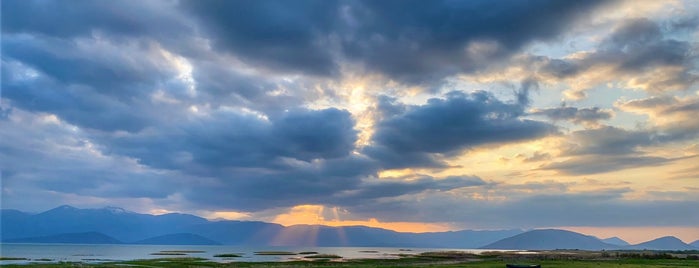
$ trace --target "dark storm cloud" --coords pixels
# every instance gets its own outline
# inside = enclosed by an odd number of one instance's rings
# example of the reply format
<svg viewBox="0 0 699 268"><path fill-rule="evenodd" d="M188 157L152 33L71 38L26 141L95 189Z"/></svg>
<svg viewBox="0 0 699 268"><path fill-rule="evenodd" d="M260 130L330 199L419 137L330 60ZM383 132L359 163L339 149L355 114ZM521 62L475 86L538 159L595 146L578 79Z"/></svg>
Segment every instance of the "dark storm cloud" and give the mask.
<svg viewBox="0 0 699 268"><path fill-rule="evenodd" d="M683 131L681 134L660 132L652 130L627 130L610 126L602 126L597 128L575 131L568 137L569 146L563 146L561 156L570 158L562 161L548 163L539 168L545 170L555 170L561 173L571 175L578 175L595 174L627 169L662 165L677 160L685 159L685 157L673 158L651 156L640 149L654 146L671 141L683 140L696 135L687 136Z"/></svg>
<svg viewBox="0 0 699 268"><path fill-rule="evenodd" d="M655 123L659 133L655 136L657 140L664 142L682 141L696 139L699 135L699 122L695 119L699 111L699 98L693 97L688 97L682 98L670 96L654 96L649 98L626 101L618 101L615 105L623 110L639 114L650 115L654 118Z"/></svg>
<svg viewBox="0 0 699 268"><path fill-rule="evenodd" d="M237 56L254 65L260 65L266 68L296 72L301 71L311 74L328 75L337 71L337 63L332 59L330 51L323 40L333 29L337 15L337 1L269 1L259 2L206 0L208 1L184 1L180 3L184 9L195 15L201 23L201 30L212 40L218 49L232 52Z"/></svg>
<svg viewBox="0 0 699 268"><path fill-rule="evenodd" d="M270 68L291 72L303 71L311 74L330 75L337 71L339 59L333 49L340 48L342 56L348 60L362 63L366 68L383 73L395 79L410 83L432 82L461 71L470 72L491 61L499 59L516 51L530 41L554 38L574 21L599 5L602 1L571 2L545 1L510 2L506 5L490 1L466 1L462 2L446 1L369 1L361 2L339 1L273 1L257 2L203 1L182 1L182 8L199 18L203 30L215 43L219 49L232 52L248 62Z"/></svg>
<svg viewBox="0 0 699 268"><path fill-rule="evenodd" d="M191 203L206 207L231 208L247 211L325 201L334 193L356 188L364 177L373 175L378 171L372 161L351 155L357 135L352 118L347 111L331 108L323 110L292 110L275 117L264 118L260 115L239 111L221 110L170 126L161 126L158 133L147 133L107 138L103 141L111 154L130 156L149 167L166 169L197 177L190 182L193 186L182 190L183 196Z"/></svg>
<svg viewBox="0 0 699 268"><path fill-rule="evenodd" d="M524 45L533 40L545 40L555 37L577 19L583 16L602 1L569 2L553 1L512 1L504 5L498 2L488 1L365 1L360 5L345 7L342 14L346 20L352 23L353 32L344 36L344 51L349 58L366 63L366 67L402 81L417 83L427 82L460 72L471 72L517 51Z"/></svg>
<svg viewBox="0 0 699 268"><path fill-rule="evenodd" d="M186 36L192 32L183 20L174 13L169 3L165 1L150 1L146 2L130 0L116 2L108 1L88 1L72 0L56 2L52 1L30 0L10 0L2 2L2 9L9 12L4 12L2 18L2 33L27 33L65 38L84 36L90 36L100 32L121 36L156 36L172 38Z"/></svg>
<svg viewBox="0 0 699 268"><path fill-rule="evenodd" d="M156 63L164 58L150 55L148 50L134 49L130 55L114 48L99 49L86 47L95 43L88 43L82 46L77 43L50 38L19 36L3 36L2 78L3 96L18 107L32 111L53 113L77 126L110 131L121 130L137 132L153 122L154 113L150 109L149 96L156 87L164 85L176 74L173 68Z"/></svg>
<svg viewBox="0 0 699 268"><path fill-rule="evenodd" d="M625 102L619 102L618 105L622 108L640 109L656 113L660 115L673 117L678 115L685 116L690 116L699 113L699 98L695 98L679 99L675 97L667 96L655 96L643 99L632 100Z"/></svg>
<svg viewBox="0 0 699 268"><path fill-rule="evenodd" d="M335 109L328 109L318 112L299 111L285 113L279 121L274 126L272 135L279 138L278 144L287 152L286 154L302 160L308 161L319 158L335 158L345 156L353 149L357 138L357 133L354 127L354 123L349 112Z"/></svg>
<svg viewBox="0 0 699 268"><path fill-rule="evenodd" d="M553 108L535 109L529 113L533 115L543 115L555 121L564 120L572 122L576 124L597 124L598 121L603 120L610 119L612 115L611 112L603 110L597 107L589 108L583 108L571 107L563 105L564 106Z"/></svg>
<svg viewBox="0 0 699 268"><path fill-rule="evenodd" d="M12 102L15 107L40 112L47 112L57 114L63 119L78 126L109 131L123 130L130 131L138 131L148 125L150 120L147 114L134 113L134 103L125 103L101 94L85 87L77 86L67 86L45 77L38 77L30 81L22 80L15 80L10 78L15 71L7 68L9 64L3 63L2 69L3 75L3 97Z"/></svg>
<svg viewBox="0 0 699 268"><path fill-rule="evenodd" d="M635 71L642 70L648 67L669 65L670 66L680 66L688 62L689 58L688 52L691 51L691 44L671 39L665 39L663 33L660 28L656 23L646 19L629 20L617 28L613 33L602 45L604 52L600 57L608 57L614 54L621 54L622 58L615 58L616 61L620 63L620 69L628 71Z"/></svg>
<svg viewBox="0 0 699 268"><path fill-rule="evenodd" d="M372 175L376 172L375 165L370 161L362 157L350 157L320 161L313 164L282 168L274 167L253 169L239 168L228 169L220 173L214 178L209 179L210 183L203 183L194 188L186 189L183 194L192 203L209 208L223 208L247 211L254 211L273 208L286 207L302 204L325 204L333 202L332 196L340 192L357 189L364 177Z"/></svg>
<svg viewBox="0 0 699 268"><path fill-rule="evenodd" d="M151 198L159 199L175 192L182 182L176 174L137 168L132 161L124 158L114 158L106 157L95 150L98 145L92 143L85 133L64 122L58 121L51 117L36 116L16 108L8 120L3 120L0 130L0 163L4 193L3 202L6 198L23 200L21 194L50 192L71 195L93 196L104 198L116 197Z"/></svg>
<svg viewBox="0 0 699 268"><path fill-rule="evenodd" d="M500 185L495 196L477 187L467 188L467 193L477 193L486 198L507 197L498 202L479 199L472 199L463 194L459 195L429 194L420 196L419 201L414 198L398 198L378 200L370 204L362 204L349 208L353 213L361 215L382 215L377 218L381 221L439 221L446 218L458 222L470 228L522 228L546 226L689 226L699 224L699 217L688 212L698 205L698 200L669 201L663 200L628 200L623 197L631 189L623 188L616 188L598 190L594 192L571 192L563 188L550 187L536 190L537 195L528 190L521 192L520 186L529 189L528 185L507 187ZM550 192L562 192L554 195Z"/></svg>
<svg viewBox="0 0 699 268"><path fill-rule="evenodd" d="M363 117L338 108L314 109L345 102L345 82L361 71L386 84L436 85L452 75L478 72L492 66L499 66L533 42L552 40L564 34L603 1L565 1L543 0L498 2L488 1L203 1L62 1L2 0L2 102L0 108L0 163L4 206L46 198L45 203L98 199L102 202L151 202L155 207L172 202L175 209L261 211L304 204L337 205L371 218L438 222L477 219L484 227L517 226L518 221L528 224L570 224L569 217L581 223L623 224L623 216L637 222L666 216L670 223L697 225L684 212L697 202L621 202L624 190L569 195L565 184L550 182L506 189L505 202L493 202L487 195L503 187L474 176L380 178L379 173L386 168L446 167L445 160L473 147L527 141L556 133L554 125L529 119L529 91L539 87L536 79L525 80L511 102L482 91L471 93L454 92L421 105L407 105L387 95L379 98L374 126L357 126L353 116ZM617 66L612 75L650 71L657 67L682 67L681 74L665 82L670 86L697 81L693 43L673 40L670 30L690 31L697 21L678 21L666 29L646 20L631 20L621 24L594 52L578 59L538 59L549 64L537 71L550 78L574 77L606 63ZM521 159L545 163L541 168L574 175L597 173L632 167L659 165L672 160L642 154L643 148L678 139L681 131L662 127L656 132L605 127L573 133L561 156L568 160L545 164L551 156L539 151ZM538 115L591 124L609 118L609 113L591 108L566 107L538 110ZM696 101L675 100L626 103L626 108L648 108L655 102L668 117L696 113ZM357 147L359 132L366 127L374 131L367 147ZM697 135L685 124L683 141ZM623 212L600 221L610 208ZM379 89L366 87L366 96L374 96ZM569 211L580 209L581 215L569 216ZM479 193L487 200L469 199ZM652 210L645 219L641 208Z"/></svg>
<svg viewBox="0 0 699 268"><path fill-rule="evenodd" d="M80 41L39 37L23 36L4 36L2 44L3 58L15 60L61 83L68 85L78 85L94 87L96 91L106 92L112 96L121 99L147 94L150 90L143 90L144 85L153 86L158 82L176 74L174 68L162 64L164 58L153 54L147 43L139 44L142 48L129 49L128 45L119 49L107 46L99 47L100 43L93 40L84 40L85 44L80 44Z"/></svg>
<svg viewBox="0 0 699 268"><path fill-rule="evenodd" d="M324 110L297 110L277 118L265 119L249 114L241 114L228 111L210 115L210 119L193 121L176 126L183 132L167 134L175 129L163 128L161 134L152 132L120 134L114 139L79 131L64 122L57 122L20 110L9 126L23 126L3 128L3 136L9 137L0 143L2 162L7 164L4 183L5 189L22 190L33 187L60 193L103 198L147 198L163 200L174 194L182 196L188 204L215 209L234 209L244 211L252 211L310 203L341 205L428 191L445 191L463 187L483 185L483 180L471 176L439 178L425 177L406 180L380 180L376 178L379 167L375 161L359 155L349 154L356 139L353 123L346 111L328 109ZM105 150L108 154L95 157L96 147ZM123 156L130 157L150 168L143 169L130 159ZM32 128L31 135L22 134L26 128ZM25 144L34 144L29 149Z"/></svg>
<svg viewBox="0 0 699 268"><path fill-rule="evenodd" d="M697 67L695 63L697 59L696 49L691 42L673 39L671 34L683 30L681 26L664 28L657 23L645 18L627 19L617 25L613 32L602 41L594 52L588 53L577 59L537 59L533 61L543 60L545 64L539 69L540 73L558 78L565 78L574 77L588 71L593 71L597 67L613 66L609 79L626 75L639 75L648 74L664 67L677 68L676 72L666 72L649 79L645 79L649 91L660 92L671 90L686 90L699 81L699 77L696 73Z"/></svg>
<svg viewBox="0 0 699 268"><path fill-rule="evenodd" d="M640 130L636 131L632 131L610 126L603 126L598 128L576 131L571 134L570 141L574 143L572 147L565 151L567 155L584 155L588 154L603 155L621 155L635 153L639 147L651 145L655 143L653 132L644 131Z"/></svg>
<svg viewBox="0 0 699 268"><path fill-rule="evenodd" d="M327 160L316 166L299 167L292 170L275 171L271 169L264 173L239 170L228 176L221 176L212 187L205 185L191 191L185 191L185 196L192 202L209 207L231 208L239 210L252 211L280 207L286 207L301 204L321 204L343 206L350 206L382 199L431 191L447 191L460 188L479 186L487 183L475 176L454 176L443 178L436 178L427 176L405 180L392 178L376 179L377 166L375 162L363 157L352 156L346 158Z"/></svg>
<svg viewBox="0 0 699 268"><path fill-rule="evenodd" d="M244 75L222 62L203 62L194 62L194 67L192 73L192 77L196 81L198 90L208 93L211 96L210 101L213 103L224 103L228 105L239 104L254 106L261 101L264 104L268 93L276 89L277 85L260 77L253 77Z"/></svg>
<svg viewBox="0 0 699 268"><path fill-rule="evenodd" d="M424 105L414 106L385 102L380 103L379 108L386 109L387 113L378 124L372 139L373 145L365 149L366 154L383 162L386 168L417 166L433 166L439 163L438 157L443 154L452 154L477 145L505 143L539 138L555 132L555 128L547 123L524 119L524 106L522 96L518 96L519 103L504 103L487 92L478 91L473 93L451 92L443 99L432 98Z"/></svg>
<svg viewBox="0 0 699 268"><path fill-rule="evenodd" d="M648 167L661 165L675 160L661 157L639 156L611 156L590 155L586 156L580 156L561 162L554 162L546 165L541 169L550 170L554 170L567 175L583 175L603 173L631 168Z"/></svg>
<svg viewBox="0 0 699 268"><path fill-rule="evenodd" d="M399 196L403 195L420 193L427 190L434 191L447 191L464 187L481 186L487 183L480 178L475 176L453 176L442 178L436 178L429 176L423 176L416 178L405 177L397 178L383 178L379 180L366 183L356 190L340 194L341 205L351 205L365 202L365 200L372 200L382 198Z"/></svg>
<svg viewBox="0 0 699 268"><path fill-rule="evenodd" d="M695 225L699 222L699 217L688 215L685 211L691 211L691 207L696 206L698 201L665 201L625 200L619 197L626 191L621 191L616 194L598 193L584 193L580 194L568 193L564 195L543 195L533 196L517 202L511 202L497 210L501 213L509 215L500 220L501 224L509 222L510 226L593 226L662 226ZM525 215L537 215L537 217L529 217ZM576 213L568 213L573 210Z"/></svg>
<svg viewBox="0 0 699 268"><path fill-rule="evenodd" d="M352 2L348 1L268 1L260 2L218 1L214 0L170 2L162 1L83 2L77 1L50 2L29 0L25 1L9 0L2 3L3 9L14 11L2 17L2 31L6 34L18 34L25 33L67 39L96 36L118 40L130 37L156 40L165 47L190 55L201 55L194 48L201 38L209 39L217 50L226 51L254 66L277 71L327 76L337 74L342 61L347 60L360 63L368 69L407 83L432 83L459 72L470 72L513 53L531 41L551 39L559 35L576 20L584 16L604 1L566 2L543 0L522 2L513 0L506 5L489 1L433 1L429 2L413 1Z"/></svg>
<svg viewBox="0 0 699 268"><path fill-rule="evenodd" d="M178 169L179 166L194 164L215 170L230 167L261 167L283 165L284 158L306 161L317 159L338 158L347 156L353 149L357 136L353 121L347 111L331 108L323 110L295 110L286 112L279 116L266 119L257 114L223 110L215 111L211 115L174 125L163 125L157 134L148 133L106 138L105 142L109 145L109 150L115 153L131 156L143 163L154 167Z"/></svg>

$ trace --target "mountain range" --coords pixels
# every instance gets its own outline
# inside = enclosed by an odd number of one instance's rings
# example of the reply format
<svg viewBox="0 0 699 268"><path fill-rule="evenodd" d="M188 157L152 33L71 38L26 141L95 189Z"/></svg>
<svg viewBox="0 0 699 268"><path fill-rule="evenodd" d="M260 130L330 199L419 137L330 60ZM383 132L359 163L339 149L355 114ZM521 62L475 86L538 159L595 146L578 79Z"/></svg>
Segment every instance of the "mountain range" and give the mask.
<svg viewBox="0 0 699 268"><path fill-rule="evenodd" d="M699 249L673 237L664 237L632 246L618 238L599 239L595 237L568 231L551 229L526 231L517 229L509 230L470 230L424 233L403 233L384 229L361 226L334 227L318 225L303 225L283 226L278 224L256 221L234 221L228 220L214 221L188 214L173 213L161 215L140 214L113 207L98 209L80 209L69 206L62 206L37 214L32 214L10 209L0 209L0 241L7 243L71 243L94 244L121 244L214 245L218 244L248 246L349 246L447 248L522 249L583 249L587 250L618 249L689 250Z"/></svg>
<svg viewBox="0 0 699 268"><path fill-rule="evenodd" d="M602 242L609 244L620 246L627 246L631 245L627 242L617 237L609 237L611 238L601 239Z"/></svg>
<svg viewBox="0 0 699 268"><path fill-rule="evenodd" d="M621 247L619 246L606 243L593 236L589 236L570 231L551 229L545 229L541 230L534 230L503 239L483 247L485 249L527 249L536 250L559 249L575 249L588 250L617 249Z"/></svg>

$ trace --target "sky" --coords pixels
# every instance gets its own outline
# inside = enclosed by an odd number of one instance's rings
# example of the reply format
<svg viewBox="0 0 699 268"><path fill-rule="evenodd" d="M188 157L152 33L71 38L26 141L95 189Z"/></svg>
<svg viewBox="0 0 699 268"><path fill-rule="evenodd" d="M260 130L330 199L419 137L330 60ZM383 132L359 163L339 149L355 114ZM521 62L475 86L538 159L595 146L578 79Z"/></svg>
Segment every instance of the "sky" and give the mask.
<svg viewBox="0 0 699 268"><path fill-rule="evenodd" d="M68 1L4 0L2 4L2 52L0 107L0 156L2 207L37 213L66 203L81 208L115 206L142 213L185 212L213 219L260 220L285 224L367 225L401 231L420 232L468 229L563 228L639 242L664 235L674 235L688 242L699 239L699 29L699 1L567 1L545 0L519 1L444 0L426 1L282 1L175 1Z"/></svg>

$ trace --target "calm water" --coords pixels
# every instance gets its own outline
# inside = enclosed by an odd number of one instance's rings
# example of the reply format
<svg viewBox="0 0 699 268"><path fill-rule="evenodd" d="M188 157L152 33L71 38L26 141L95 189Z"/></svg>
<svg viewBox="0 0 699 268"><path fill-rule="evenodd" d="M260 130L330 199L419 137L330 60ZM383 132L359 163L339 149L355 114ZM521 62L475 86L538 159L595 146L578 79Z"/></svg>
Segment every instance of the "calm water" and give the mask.
<svg viewBox="0 0 699 268"><path fill-rule="evenodd" d="M0 257L17 257L29 259L28 261L0 261L0 264L6 264L36 262L56 262L60 261L81 262L96 262L173 257L186 257L184 256L173 256L151 255L161 251L184 250L190 250L205 251L201 253L186 253L190 257L200 257L222 262L229 262L242 261L249 262L272 261L287 261L302 257L302 255L276 256L269 256L253 255L257 251L288 251L293 252L312 251L324 254L336 254L348 259L365 258L396 258L398 254L415 254L430 251L439 251L454 250L475 253L483 252L485 250L461 249L441 249L415 248L403 249L399 248L343 247L250 247L228 246L192 246L170 245L92 245L70 244L0 244ZM239 258L224 258L214 257L215 254L236 253L244 256Z"/></svg>

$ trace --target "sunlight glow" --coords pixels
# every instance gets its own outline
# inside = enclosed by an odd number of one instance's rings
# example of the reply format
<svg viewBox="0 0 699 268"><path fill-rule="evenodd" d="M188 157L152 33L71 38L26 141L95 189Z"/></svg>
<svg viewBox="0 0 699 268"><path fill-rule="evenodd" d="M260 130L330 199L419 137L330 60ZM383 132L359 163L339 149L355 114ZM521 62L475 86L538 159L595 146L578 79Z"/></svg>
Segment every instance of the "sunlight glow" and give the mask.
<svg viewBox="0 0 699 268"><path fill-rule="evenodd" d="M293 207L286 213L277 215L272 222L287 226L302 224L317 225L323 225L336 227L349 226L356 226L361 225L370 227L381 228L401 232L412 232L416 233L427 232L438 232L456 229L449 224L445 223L406 222L382 222L375 218L359 220L345 220L341 219L341 215L349 212L342 213L340 208L334 207L328 209L322 205L299 205ZM334 219L325 219L326 214L330 217L334 217Z"/></svg>
<svg viewBox="0 0 699 268"><path fill-rule="evenodd" d="M207 213L204 215L206 218L213 219L237 220L244 219L251 217L249 213L238 212L234 211L214 211L212 212Z"/></svg>
<svg viewBox="0 0 699 268"><path fill-rule="evenodd" d="M172 53L164 49L160 49L160 52L165 59L176 69L178 73L177 78L182 83L186 85L187 93L189 97L193 97L197 96L196 82L192 75L193 67L189 61L185 58L181 56Z"/></svg>

